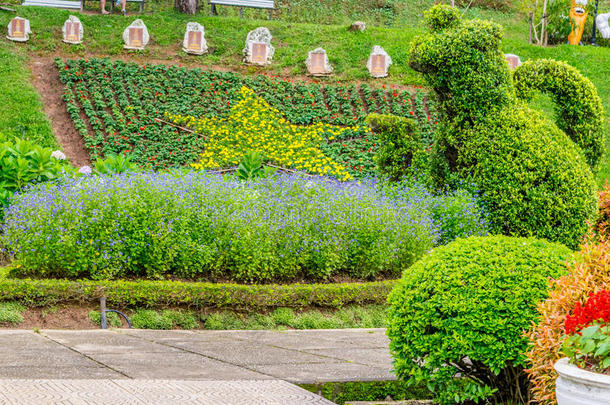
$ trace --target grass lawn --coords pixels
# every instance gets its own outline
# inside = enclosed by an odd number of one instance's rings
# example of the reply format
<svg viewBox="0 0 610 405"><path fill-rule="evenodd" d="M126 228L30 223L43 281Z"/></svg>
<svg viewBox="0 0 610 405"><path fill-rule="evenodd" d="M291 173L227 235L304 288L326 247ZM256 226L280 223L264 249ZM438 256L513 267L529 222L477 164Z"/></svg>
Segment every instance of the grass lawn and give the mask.
<svg viewBox="0 0 610 405"><path fill-rule="evenodd" d="M34 33L27 44L18 44L0 40L0 85L7 101L0 108L0 133L20 136L22 132L48 145L52 142L49 125L40 110L40 103L28 82L29 74L25 66L28 58L58 56L69 57L108 56L118 58L127 58L141 62L163 62L241 71L247 73L263 72L285 76L304 77L306 70L304 62L308 51L320 46L325 48L337 74L320 81L370 81L365 65L370 50L374 44L383 46L393 59L389 77L374 82L407 85L426 85L422 77L407 66L409 44L413 37L424 32L420 17L430 1L420 2L394 2L391 7L375 7L376 3L348 1L328 5L309 0L307 2L279 3L278 18L271 21L262 19L265 15L264 11L248 10L245 19L236 18L237 9L221 8L221 17L209 17L206 6L196 17L175 13L165 1L148 4L144 14L125 17L119 15L103 16L96 14L79 15L84 25L85 39L83 45L73 46L61 43L61 27L71 11L42 8L16 6L19 15L29 19ZM579 69L597 86L605 107L606 127L610 126L610 47L571 46L565 45L545 48L529 45L527 41L527 24L523 15L516 12L503 12L469 9L465 17L492 19L504 25L506 34L502 47L505 52L518 54L524 60L539 58L552 58L565 61ZM276 48L273 65L265 69L243 66L241 53L248 31L262 25L269 27L274 37L272 42ZM203 56L188 56L181 51L181 43L187 21L198 21L204 25L210 53ZM151 35L151 42L144 52L128 52L123 50L121 36L125 27L138 16L144 20ZM349 32L346 26L357 17L378 25L368 26L365 32ZM598 176L600 185L610 176L610 162L606 156ZM533 103L538 107L551 112L552 107L543 97ZM0 16L0 23L5 27L14 14L3 12Z"/></svg>

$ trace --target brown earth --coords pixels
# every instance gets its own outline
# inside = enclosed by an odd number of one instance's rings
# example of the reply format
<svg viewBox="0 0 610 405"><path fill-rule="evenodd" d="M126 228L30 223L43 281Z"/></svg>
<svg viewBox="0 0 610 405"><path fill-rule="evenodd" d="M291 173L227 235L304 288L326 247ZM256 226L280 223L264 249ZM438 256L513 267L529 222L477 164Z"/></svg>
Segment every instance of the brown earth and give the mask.
<svg viewBox="0 0 610 405"><path fill-rule="evenodd" d="M90 165L90 159L82 137L76 129L71 118L66 109L65 103L62 98L64 87L60 80L58 71L55 66L52 58L40 58L31 60L32 80L34 86L40 95L43 102L45 112L51 123L54 135L62 150L70 162L76 166Z"/></svg>
<svg viewBox="0 0 610 405"><path fill-rule="evenodd" d="M0 324L0 329L14 328L25 329L97 329L99 326L90 321L88 315L93 308L74 306L60 306L62 307L29 308L23 313L24 321L18 325L4 324Z"/></svg>

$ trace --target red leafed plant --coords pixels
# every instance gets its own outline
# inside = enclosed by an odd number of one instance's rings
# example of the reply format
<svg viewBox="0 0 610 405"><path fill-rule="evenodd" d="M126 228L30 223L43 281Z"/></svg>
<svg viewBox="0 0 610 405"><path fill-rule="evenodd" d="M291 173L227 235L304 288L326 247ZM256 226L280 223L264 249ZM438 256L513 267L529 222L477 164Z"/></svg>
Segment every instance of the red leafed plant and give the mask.
<svg viewBox="0 0 610 405"><path fill-rule="evenodd" d="M610 370L610 323L610 291L605 290L597 293L591 293L584 306L579 303L576 304L573 315L566 315L565 326L566 338L561 347L561 353L570 359L570 362L578 367L595 372L609 374Z"/></svg>
<svg viewBox="0 0 610 405"><path fill-rule="evenodd" d="M576 304L572 315L567 315L564 325L566 335L571 335L590 325L597 320L605 323L610 321L610 291L601 291L597 293L590 293L589 297L584 306L579 303Z"/></svg>

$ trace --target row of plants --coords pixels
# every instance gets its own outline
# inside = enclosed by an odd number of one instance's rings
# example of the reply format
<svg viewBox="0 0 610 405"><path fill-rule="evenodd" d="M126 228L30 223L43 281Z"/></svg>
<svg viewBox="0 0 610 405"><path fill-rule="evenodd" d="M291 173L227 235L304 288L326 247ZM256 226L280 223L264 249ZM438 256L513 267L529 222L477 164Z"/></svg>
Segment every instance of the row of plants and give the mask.
<svg viewBox="0 0 610 405"><path fill-rule="evenodd" d="M165 114L194 117L198 119L225 119L239 101L242 87L247 87L273 107L292 125L328 124L334 126L342 126L341 135L322 143L321 148L329 157L342 163L351 176L358 177L371 174L374 166L370 161L377 145L365 122L367 114L375 112L416 118L429 139L434 131L437 120L433 105L420 90L413 92L405 89L389 88L372 88L367 84L357 85L321 85L317 83L301 82L263 75L245 76L235 73L183 68L163 65L140 65L105 59L56 60L61 80L65 85L64 98L67 109L93 158L126 153L133 155L135 162L145 167L162 168L183 166L195 162L206 148L206 134L195 134L165 122Z"/></svg>
<svg viewBox="0 0 610 405"><path fill-rule="evenodd" d="M171 277L204 280L230 280L250 282L285 282L299 280L332 280L336 278L371 279L396 276L434 246L459 237L487 233L486 218L475 197L463 192L434 195L419 183L388 184L376 181L340 182L323 177L277 174L244 182L235 177L199 172L174 170L165 172L130 172L115 176L67 177L53 182L41 183L15 195L6 213L1 240L8 254L16 264L15 274L23 276L107 279L122 277L166 278Z"/></svg>
<svg viewBox="0 0 610 405"><path fill-rule="evenodd" d="M320 308L341 308L351 305L385 304L389 293L396 283L396 280L377 281L373 282L290 284L247 285L241 284L144 280L137 281L117 280L101 280L27 279L11 278L9 273L9 278L0 278L0 301L12 301L31 307L49 306L75 303L89 305L98 305L100 297L106 297L109 306L121 308L158 308L177 307L197 309L214 308L224 308L238 310L271 310L278 307L303 308L315 307Z"/></svg>

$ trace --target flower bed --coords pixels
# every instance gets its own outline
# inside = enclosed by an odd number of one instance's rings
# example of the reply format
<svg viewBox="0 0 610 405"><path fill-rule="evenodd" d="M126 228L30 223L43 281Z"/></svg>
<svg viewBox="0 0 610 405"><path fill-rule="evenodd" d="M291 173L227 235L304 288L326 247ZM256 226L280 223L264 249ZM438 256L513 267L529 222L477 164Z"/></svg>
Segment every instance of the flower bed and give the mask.
<svg viewBox="0 0 610 405"><path fill-rule="evenodd" d="M26 193L16 195L6 214L2 241L19 266L19 273L34 276L103 278L134 277L156 278L174 276L184 278L213 280L224 279L255 282L303 280L323 280L335 277L366 279L397 276L438 241L485 232L485 222L473 199L463 195L433 196L421 186L383 188L372 182L336 182L321 178L279 176L247 182L205 173L154 173L148 172L109 177L105 176L65 180L61 182L36 186Z"/></svg>
<svg viewBox="0 0 610 405"><path fill-rule="evenodd" d="M320 123L343 126L342 137L321 144L322 151L346 167L350 175L357 177L371 173L374 168L372 158L377 147L375 140L365 123L365 116L371 112L388 113L416 118L427 140L434 131L436 121L434 108L425 103L423 93L412 94L405 90L386 88L374 89L367 85L334 85L322 86L316 83L299 82L261 75L245 76L229 72L207 71L160 65L140 65L104 59L64 60L56 59L61 79L66 85L64 96L68 111L81 134L92 157L96 158L111 153L131 153L138 164L155 168L178 167L197 161L205 146L206 139L162 122L164 113L211 118L228 116L231 107L237 103L240 89L245 85L276 109L291 123L297 125L309 125Z"/></svg>

